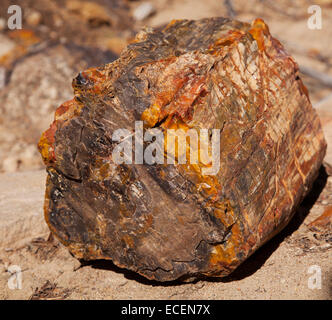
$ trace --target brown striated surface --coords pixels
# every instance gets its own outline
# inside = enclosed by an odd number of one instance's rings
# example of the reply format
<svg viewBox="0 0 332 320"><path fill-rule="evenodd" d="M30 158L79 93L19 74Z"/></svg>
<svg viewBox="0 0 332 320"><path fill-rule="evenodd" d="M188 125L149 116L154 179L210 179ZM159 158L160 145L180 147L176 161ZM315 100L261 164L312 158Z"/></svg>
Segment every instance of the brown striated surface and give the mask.
<svg viewBox="0 0 332 320"><path fill-rule="evenodd" d="M75 99L64 104L57 110L53 124L42 136L39 147L48 169L48 175L45 202L45 216L50 229L78 259L111 259L116 265L133 270L150 279L165 281L193 275L226 276L265 242L282 229L289 221L300 202L308 191L317 174L325 154L326 146L319 120L311 105L307 91L298 75L298 66L277 40L270 36L269 30L262 20L258 19L251 25L222 18L214 18L195 21L180 20L172 22L161 31L142 31L117 61L100 68L82 72L73 82ZM115 129L124 128L134 131L134 120L143 120L146 127L158 127L164 129L221 129L220 169L216 176L202 175L203 164L149 165L116 165L112 159L112 151L116 144L110 140ZM187 146L187 153L199 151Z"/></svg>

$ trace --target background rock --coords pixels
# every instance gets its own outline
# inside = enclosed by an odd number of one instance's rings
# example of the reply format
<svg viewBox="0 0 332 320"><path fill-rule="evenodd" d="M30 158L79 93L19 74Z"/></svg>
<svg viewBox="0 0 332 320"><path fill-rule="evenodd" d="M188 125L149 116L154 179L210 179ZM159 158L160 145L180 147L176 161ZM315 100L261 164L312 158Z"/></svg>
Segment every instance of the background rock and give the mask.
<svg viewBox="0 0 332 320"><path fill-rule="evenodd" d="M42 167L42 163L38 154L36 145L42 131L46 129L53 117L54 111L63 101L71 99L72 95L71 81L80 71L90 67L102 65L113 61L126 45L133 31L133 20L126 2L121 0L109 0L87 1L65 0L54 1L50 0L18 0L15 4L21 6L23 13L23 30L7 30L8 8L12 3L8 0L3 0L0 4L0 16L3 25L0 32L0 172L9 172L36 169Z"/></svg>
<svg viewBox="0 0 332 320"><path fill-rule="evenodd" d="M12 172L18 170L25 170L41 168L42 164L37 154L36 144L42 131L48 127L53 118L53 112L62 102L72 98L71 79L75 77L79 71L93 65L101 65L116 58L111 52L104 52L98 49L94 49L73 45L63 45L55 44L42 49L38 52L23 57L14 64L13 69L9 74L8 85L0 93L0 111L2 115L0 119L0 171Z"/></svg>

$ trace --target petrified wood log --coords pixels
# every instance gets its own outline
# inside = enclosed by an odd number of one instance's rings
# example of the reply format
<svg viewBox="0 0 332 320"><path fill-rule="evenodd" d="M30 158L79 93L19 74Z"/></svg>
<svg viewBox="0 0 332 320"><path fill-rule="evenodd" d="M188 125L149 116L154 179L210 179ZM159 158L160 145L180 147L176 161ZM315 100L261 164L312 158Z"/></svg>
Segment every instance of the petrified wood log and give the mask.
<svg viewBox="0 0 332 320"><path fill-rule="evenodd" d="M87 260L96 259L110 259L118 266L133 270L150 279L165 281L193 275L226 276L287 224L310 187L318 172L325 154L326 146L319 119L312 107L305 87L299 77L298 67L279 42L270 35L268 28L259 18L252 25L222 18L214 18L197 21L176 20L161 30L146 30L141 32L116 61L105 66L80 73L73 83L75 98L59 107L52 125L42 136L39 145L48 173L45 202L45 218L52 232L78 258ZM165 132L169 129L220 129L220 169L216 175L205 175L202 170L208 165L200 161L196 164L124 164L115 163L112 153L118 144L113 138L113 133L120 128L128 129L134 137L135 121L144 120L144 129L159 128Z"/></svg>

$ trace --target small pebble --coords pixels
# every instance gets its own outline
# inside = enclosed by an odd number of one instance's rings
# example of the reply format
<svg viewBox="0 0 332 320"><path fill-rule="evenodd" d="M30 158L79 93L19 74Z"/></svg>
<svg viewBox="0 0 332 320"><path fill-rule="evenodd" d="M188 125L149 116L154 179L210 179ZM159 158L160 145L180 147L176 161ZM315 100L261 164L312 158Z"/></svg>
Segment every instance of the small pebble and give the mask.
<svg viewBox="0 0 332 320"><path fill-rule="evenodd" d="M3 34L0 34L0 58L1 58L10 54L15 48L15 43Z"/></svg>
<svg viewBox="0 0 332 320"><path fill-rule="evenodd" d="M133 17L138 21L141 21L147 18L153 14L156 10L154 6L149 2L144 2L135 9L133 13Z"/></svg>
<svg viewBox="0 0 332 320"><path fill-rule="evenodd" d="M30 12L26 18L27 23L32 26L36 26L40 24L42 20L42 14L37 11L32 11L31 14Z"/></svg>
<svg viewBox="0 0 332 320"><path fill-rule="evenodd" d="M63 22L61 18L57 16L54 16L53 21L54 19L54 26L57 27L61 27L63 24Z"/></svg>

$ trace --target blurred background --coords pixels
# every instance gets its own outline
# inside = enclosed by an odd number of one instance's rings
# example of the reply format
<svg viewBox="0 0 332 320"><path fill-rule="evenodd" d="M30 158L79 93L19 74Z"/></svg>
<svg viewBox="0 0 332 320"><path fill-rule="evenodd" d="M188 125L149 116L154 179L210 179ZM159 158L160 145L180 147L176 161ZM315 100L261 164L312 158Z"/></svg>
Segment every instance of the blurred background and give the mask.
<svg viewBox="0 0 332 320"><path fill-rule="evenodd" d="M173 19L195 19L217 16L229 17L250 23L257 17L263 18L270 28L272 35L279 39L299 64L302 71L302 77L309 90L311 100L321 117L327 139L332 139L332 71L332 0L309 1L305 0L181 0L153 0L147 1L133 0L0 0L0 172L12 172L44 168L36 146L41 134L52 122L55 109L61 104L73 97L71 82L80 70L108 63L117 58L121 52L143 26L158 27L166 24ZM9 14L8 9L12 4L22 7L22 30L9 30L8 25ZM308 27L308 20L312 14L308 13L308 8L312 5L320 5L322 14L322 30L313 30ZM328 152L327 160L332 163L332 153Z"/></svg>

